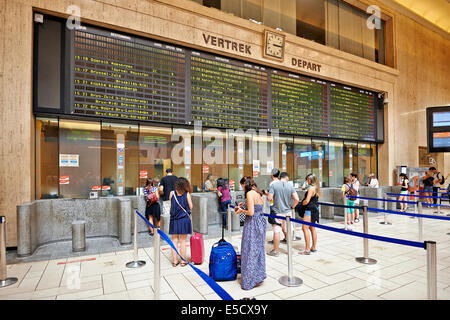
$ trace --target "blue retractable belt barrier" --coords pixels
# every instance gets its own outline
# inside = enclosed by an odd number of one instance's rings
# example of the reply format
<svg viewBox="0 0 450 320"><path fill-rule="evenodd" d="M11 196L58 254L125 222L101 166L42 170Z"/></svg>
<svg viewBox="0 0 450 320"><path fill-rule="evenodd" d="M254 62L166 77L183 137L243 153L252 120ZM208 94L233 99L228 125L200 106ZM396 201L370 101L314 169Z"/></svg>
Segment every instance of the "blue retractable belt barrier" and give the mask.
<svg viewBox="0 0 450 320"><path fill-rule="evenodd" d="M318 202L319 205L331 206L336 207L346 208L355 209L361 209L362 211L363 207L361 206L351 206L335 204L330 203Z"/></svg>
<svg viewBox="0 0 450 320"><path fill-rule="evenodd" d="M437 193L444 194L448 194L448 192L439 191L435 191L429 192L431 191L425 191L417 190L414 192L421 193Z"/></svg>
<svg viewBox="0 0 450 320"><path fill-rule="evenodd" d="M434 219L445 220L449 220L450 222L450 217L438 216L433 215L419 214L403 212L397 211L387 210L372 208L368 208L368 211L377 212L382 212L394 214L409 216L420 217Z"/></svg>
<svg viewBox="0 0 450 320"><path fill-rule="evenodd" d="M370 198L368 197L360 197L346 196L349 198L361 199L370 200L380 201L389 202L405 203L410 204L417 204L417 202L409 201L403 201L387 199Z"/></svg>
<svg viewBox="0 0 450 320"><path fill-rule="evenodd" d="M202 271L193 265L188 263L189 266L207 283L222 300L233 300L233 298L221 287L211 278L206 274ZM157 229L158 232L163 239L167 242L183 261L187 262L179 253L171 240L164 232L159 229ZM150 227L155 228L149 221L136 210L136 212Z"/></svg>
<svg viewBox="0 0 450 320"><path fill-rule="evenodd" d="M431 203L423 203L423 206L430 206L445 207L450 207L450 205L435 204Z"/></svg>
<svg viewBox="0 0 450 320"><path fill-rule="evenodd" d="M386 195L401 196L416 197L425 198L442 199L447 199L448 201L448 197L444 197L430 196L415 195L409 194L400 194L390 193L386 193ZM433 192L429 192L427 193L431 193Z"/></svg>
<svg viewBox="0 0 450 320"><path fill-rule="evenodd" d="M379 236L368 234L352 231L341 229L336 228L322 225L299 220L295 219L290 219L290 221L327 230L341 233L349 235L361 237L379 241L394 243L399 244L426 249L424 242L418 242L387 237ZM278 219L286 219L285 217L267 214L263 214L266 216Z"/></svg>

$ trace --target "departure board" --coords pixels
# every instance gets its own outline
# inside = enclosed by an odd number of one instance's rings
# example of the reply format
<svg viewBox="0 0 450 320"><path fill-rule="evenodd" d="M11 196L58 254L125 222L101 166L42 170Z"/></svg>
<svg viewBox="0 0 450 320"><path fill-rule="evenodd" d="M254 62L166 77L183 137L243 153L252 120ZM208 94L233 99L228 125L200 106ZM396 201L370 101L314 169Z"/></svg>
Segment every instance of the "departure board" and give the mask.
<svg viewBox="0 0 450 320"><path fill-rule="evenodd" d="M74 30L73 78L73 106L72 113L120 119L127 119L176 123L186 123L185 100L186 83L185 78L185 53L184 49L139 38L122 35L92 28L86 28L82 30Z"/></svg>
<svg viewBox="0 0 450 320"><path fill-rule="evenodd" d="M232 128L236 129L277 130L282 134L368 141L377 141L375 93L368 91L238 60L138 37L114 32L100 28L84 27L71 31L71 46L67 58L70 62L70 113L95 117L191 125L196 121L201 121L203 126L223 129Z"/></svg>
<svg viewBox="0 0 450 320"><path fill-rule="evenodd" d="M294 74L272 70L271 77L272 109L272 129L277 129L282 133L298 135L328 136L329 132L327 89L326 83L322 81L304 77Z"/></svg>
<svg viewBox="0 0 450 320"><path fill-rule="evenodd" d="M360 140L374 141L376 138L376 117L374 101L374 94L371 92L353 88L337 84L331 83L330 86L330 136L338 138Z"/></svg>
<svg viewBox="0 0 450 320"><path fill-rule="evenodd" d="M193 121L200 120L204 126L221 128L268 129L267 95L268 89L266 68L225 58L193 51L191 55L190 67L191 77L191 116Z"/></svg>

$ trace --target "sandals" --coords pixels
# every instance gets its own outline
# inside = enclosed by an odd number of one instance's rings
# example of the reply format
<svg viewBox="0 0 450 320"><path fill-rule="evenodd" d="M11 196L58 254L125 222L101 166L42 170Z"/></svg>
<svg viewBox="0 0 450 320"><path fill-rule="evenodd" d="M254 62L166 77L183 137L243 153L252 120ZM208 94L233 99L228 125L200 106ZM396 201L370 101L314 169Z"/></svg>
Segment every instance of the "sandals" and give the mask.
<svg viewBox="0 0 450 320"><path fill-rule="evenodd" d="M304 252L299 252L299 254L304 255L310 255L310 251L302 251Z"/></svg>
<svg viewBox="0 0 450 320"><path fill-rule="evenodd" d="M184 267L189 263L187 263L183 261L183 262L180 263L181 268L182 267Z"/></svg>
<svg viewBox="0 0 450 320"><path fill-rule="evenodd" d="M317 249L313 249L315 250L311 249L310 252L314 252L312 253L317 252Z"/></svg>
<svg viewBox="0 0 450 320"><path fill-rule="evenodd" d="M172 266L175 267L179 265L177 264L181 264L180 263L178 260L176 263L172 262Z"/></svg>

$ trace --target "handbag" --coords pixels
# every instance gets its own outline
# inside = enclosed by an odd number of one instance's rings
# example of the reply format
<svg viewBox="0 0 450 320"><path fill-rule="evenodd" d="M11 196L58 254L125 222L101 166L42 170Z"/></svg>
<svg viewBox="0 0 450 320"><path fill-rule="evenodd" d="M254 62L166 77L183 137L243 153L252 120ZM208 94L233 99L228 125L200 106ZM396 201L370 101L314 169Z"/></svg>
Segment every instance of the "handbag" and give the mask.
<svg viewBox="0 0 450 320"><path fill-rule="evenodd" d="M158 201L158 198L155 191L149 191L146 197L147 201L147 207L149 207Z"/></svg>

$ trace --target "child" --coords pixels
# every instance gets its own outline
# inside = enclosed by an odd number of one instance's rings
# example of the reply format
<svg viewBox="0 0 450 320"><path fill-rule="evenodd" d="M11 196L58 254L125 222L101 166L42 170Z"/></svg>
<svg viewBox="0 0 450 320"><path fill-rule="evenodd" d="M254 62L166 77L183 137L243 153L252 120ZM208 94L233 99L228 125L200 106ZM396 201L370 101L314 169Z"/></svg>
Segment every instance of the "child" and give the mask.
<svg viewBox="0 0 450 320"><path fill-rule="evenodd" d="M170 217L169 232L172 236L172 240L176 249L178 246L178 242L180 242L180 253L183 258L186 259L186 242L187 234L192 234L192 226L190 216L193 205L191 198L191 187L189 181L186 179L181 177L176 180L175 185L175 190L170 193L171 208L170 213ZM172 254L173 260L172 264L174 268L179 264L176 252L172 248ZM183 260L181 264L182 268L188 264Z"/></svg>
<svg viewBox="0 0 450 320"><path fill-rule="evenodd" d="M227 229L227 215L228 205L231 204L231 199L229 186L227 182L223 179L221 178L217 180L217 193L220 199L221 210L223 215L223 227Z"/></svg>
<svg viewBox="0 0 450 320"><path fill-rule="evenodd" d="M348 177L344 177L344 179L343 184L341 189L342 191L342 198L344 202L345 205L353 207L354 205L354 199L348 198L349 192L352 187L351 183L351 179ZM350 227L348 228L353 229L354 219L354 209L352 208L346 208L347 220L347 226L345 227Z"/></svg>

